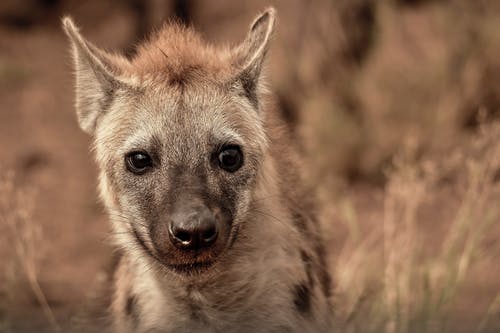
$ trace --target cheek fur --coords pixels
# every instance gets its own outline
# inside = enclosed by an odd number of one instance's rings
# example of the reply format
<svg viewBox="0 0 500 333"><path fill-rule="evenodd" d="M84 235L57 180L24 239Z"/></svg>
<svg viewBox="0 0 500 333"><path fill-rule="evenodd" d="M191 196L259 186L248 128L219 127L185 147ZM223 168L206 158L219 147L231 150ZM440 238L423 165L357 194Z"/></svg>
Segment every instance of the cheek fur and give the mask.
<svg viewBox="0 0 500 333"><path fill-rule="evenodd" d="M236 208L234 219L234 224L238 224L245 220L248 214L250 209L251 197L251 189L248 189L244 191L243 190L240 194L238 202Z"/></svg>

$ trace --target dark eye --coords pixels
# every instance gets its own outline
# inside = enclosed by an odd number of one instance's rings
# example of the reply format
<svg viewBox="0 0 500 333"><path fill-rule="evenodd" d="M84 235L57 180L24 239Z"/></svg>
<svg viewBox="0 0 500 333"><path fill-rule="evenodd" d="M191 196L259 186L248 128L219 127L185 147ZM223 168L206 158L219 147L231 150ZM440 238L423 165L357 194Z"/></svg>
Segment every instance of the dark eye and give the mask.
<svg viewBox="0 0 500 333"><path fill-rule="evenodd" d="M152 160L150 156L145 152L140 151L136 151L127 154L125 158L127 169L131 172L138 175L142 174L146 172L148 168L152 167Z"/></svg>
<svg viewBox="0 0 500 333"><path fill-rule="evenodd" d="M238 170L242 166L243 162L243 156L241 150L239 146L225 146L219 151L218 158L219 166L226 171L230 172L234 172Z"/></svg>

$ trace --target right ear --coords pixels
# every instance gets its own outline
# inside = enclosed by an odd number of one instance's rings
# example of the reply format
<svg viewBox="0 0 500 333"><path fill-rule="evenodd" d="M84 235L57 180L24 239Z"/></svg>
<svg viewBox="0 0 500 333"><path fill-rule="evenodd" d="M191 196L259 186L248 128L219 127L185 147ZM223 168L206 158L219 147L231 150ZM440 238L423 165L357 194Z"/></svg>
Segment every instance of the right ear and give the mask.
<svg viewBox="0 0 500 333"><path fill-rule="evenodd" d="M125 84L118 77L121 71L119 62L124 62L124 59L118 59L99 49L84 39L70 17L65 17L62 21L64 30L71 42L76 76L76 107L79 124L82 129L91 135L95 130L98 118L104 113L111 103L114 97L117 88Z"/></svg>

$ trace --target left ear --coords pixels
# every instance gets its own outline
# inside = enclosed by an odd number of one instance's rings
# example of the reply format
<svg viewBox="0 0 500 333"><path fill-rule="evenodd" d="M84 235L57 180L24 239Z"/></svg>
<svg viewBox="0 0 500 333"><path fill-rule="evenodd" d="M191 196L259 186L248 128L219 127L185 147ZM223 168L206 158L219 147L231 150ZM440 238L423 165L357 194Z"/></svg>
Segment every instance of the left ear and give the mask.
<svg viewBox="0 0 500 333"><path fill-rule="evenodd" d="M257 104L259 80L261 73L263 64L274 28L276 14L274 8L270 7L264 11L264 13L257 17L251 26L250 30L245 40L237 47L235 55L235 62L238 71L236 79L240 82L246 94L252 102Z"/></svg>
<svg viewBox="0 0 500 333"><path fill-rule="evenodd" d="M129 62L120 57L114 57L93 45L82 36L70 17L65 17L62 21L64 30L68 37L71 43L76 75L76 106L78 119L80 127L86 132L90 134L94 133L98 121L102 114L106 112L107 106L109 106L118 87L123 87L127 86L119 77L124 66Z"/></svg>

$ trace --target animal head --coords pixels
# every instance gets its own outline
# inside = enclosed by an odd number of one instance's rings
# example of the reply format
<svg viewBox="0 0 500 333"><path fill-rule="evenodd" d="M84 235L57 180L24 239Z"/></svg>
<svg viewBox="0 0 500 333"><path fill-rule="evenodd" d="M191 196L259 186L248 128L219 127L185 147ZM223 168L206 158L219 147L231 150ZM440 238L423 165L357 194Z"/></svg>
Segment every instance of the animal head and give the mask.
<svg viewBox="0 0 500 333"><path fill-rule="evenodd" d="M255 20L243 42L234 48L217 48L207 44L191 29L175 25L167 25L138 48L137 53L132 59L103 51L86 40L79 32L70 18L63 19L63 27L71 42L76 74L76 108L80 127L94 138L96 155L100 171L100 188L102 197L112 217L114 230L123 246L137 245L164 266L179 272L208 267L224 252L228 251L238 234L239 225L245 220L267 145L261 106L262 85L261 71L275 22L275 11L271 7Z"/></svg>

